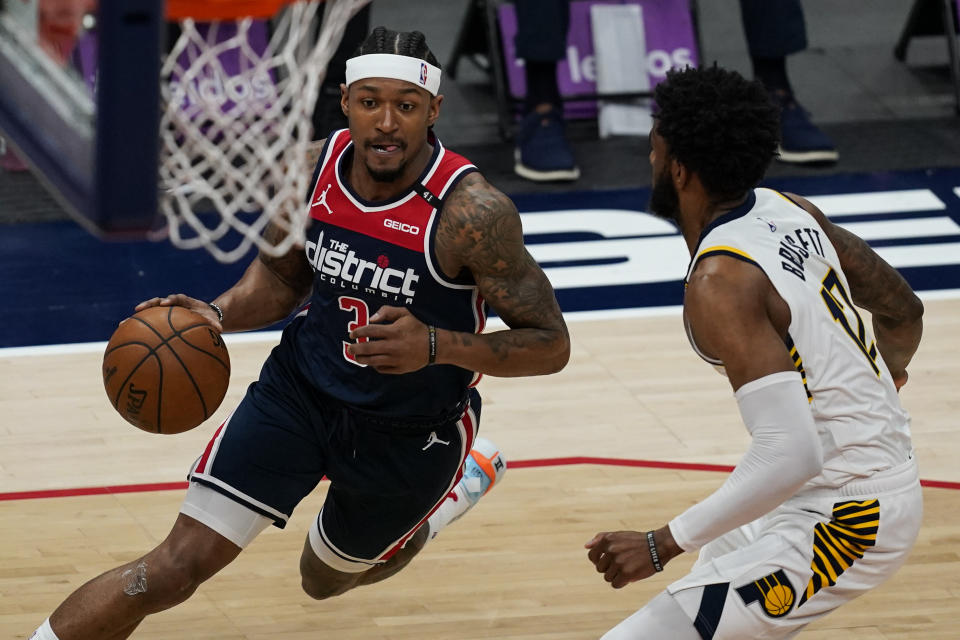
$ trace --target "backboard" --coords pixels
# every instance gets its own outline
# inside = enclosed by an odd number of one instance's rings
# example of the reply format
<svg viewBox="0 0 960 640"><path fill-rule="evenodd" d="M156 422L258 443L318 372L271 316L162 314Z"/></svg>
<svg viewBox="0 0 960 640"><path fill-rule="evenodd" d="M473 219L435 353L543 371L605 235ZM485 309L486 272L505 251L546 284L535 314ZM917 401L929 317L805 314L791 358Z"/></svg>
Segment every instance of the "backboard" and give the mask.
<svg viewBox="0 0 960 640"><path fill-rule="evenodd" d="M137 237L153 227L157 212L157 168L160 91L158 83L163 25L163 0L0 0L0 134L7 145L39 175L77 221L98 235L109 237Z"/></svg>

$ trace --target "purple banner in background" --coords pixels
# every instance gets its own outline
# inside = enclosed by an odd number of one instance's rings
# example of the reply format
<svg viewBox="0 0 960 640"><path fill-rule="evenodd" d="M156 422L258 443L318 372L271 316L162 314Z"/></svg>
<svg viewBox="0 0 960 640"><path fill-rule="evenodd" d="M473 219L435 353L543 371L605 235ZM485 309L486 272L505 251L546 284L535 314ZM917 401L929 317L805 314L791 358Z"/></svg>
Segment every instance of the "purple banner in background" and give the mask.
<svg viewBox="0 0 960 640"><path fill-rule="evenodd" d="M253 21L243 40L244 46L224 46L239 33L236 23L199 23L195 26L200 37L206 44L203 48L192 42L178 58L179 68L168 81L172 83L172 97L186 109L201 103L226 112L245 102L255 100L262 102L274 98L272 66L258 71L253 69L252 59L258 59L266 52L269 38L267 21ZM92 95L95 91L98 63L98 35L96 31L82 31L79 35L70 60L72 66L83 79ZM180 72L190 69L188 84L181 83ZM208 49L219 48L218 55L208 58ZM208 61L199 67L195 61L202 58Z"/></svg>
<svg viewBox="0 0 960 640"><path fill-rule="evenodd" d="M84 83L91 95L95 94L97 78L99 40L97 31L84 30L80 32L74 49L71 56L71 65L82 78Z"/></svg>
<svg viewBox="0 0 960 640"><path fill-rule="evenodd" d="M590 7L595 4L635 4L641 6L647 49L647 65L651 88L663 79L670 68L696 65L698 58L694 30L688 2L684 0L576 0L570 3L570 25L567 42L567 56L558 66L558 80L561 96L596 93L596 68L590 19ZM515 7L512 3L504 3L497 10L510 96L517 99L525 96L525 78L523 61L516 58L515 38L517 31ZM565 102L565 115L569 118L588 118L596 116L597 108L595 101Z"/></svg>
<svg viewBox="0 0 960 640"><path fill-rule="evenodd" d="M267 52L269 39L268 24L265 20L253 20L243 38L236 38L241 33L236 22L199 23L195 26L200 37L205 43L203 47L191 42L178 57L178 67L170 78L172 101L179 101L183 109L191 109L203 104L207 109L219 108L226 114L238 106L242 108L244 104L255 101L266 104L275 97L272 65L264 65L259 69L254 66ZM217 57L208 60L209 50L218 49Z"/></svg>

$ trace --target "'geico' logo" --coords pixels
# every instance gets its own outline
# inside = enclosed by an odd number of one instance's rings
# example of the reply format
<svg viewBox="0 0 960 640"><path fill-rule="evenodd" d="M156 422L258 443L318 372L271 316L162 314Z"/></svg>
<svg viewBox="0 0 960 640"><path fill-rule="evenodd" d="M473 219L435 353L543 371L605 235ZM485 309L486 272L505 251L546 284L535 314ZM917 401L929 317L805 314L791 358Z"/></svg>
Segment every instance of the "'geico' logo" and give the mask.
<svg viewBox="0 0 960 640"><path fill-rule="evenodd" d="M406 223L402 223L391 219L384 219L383 226L411 234L418 235L420 231L420 227Z"/></svg>

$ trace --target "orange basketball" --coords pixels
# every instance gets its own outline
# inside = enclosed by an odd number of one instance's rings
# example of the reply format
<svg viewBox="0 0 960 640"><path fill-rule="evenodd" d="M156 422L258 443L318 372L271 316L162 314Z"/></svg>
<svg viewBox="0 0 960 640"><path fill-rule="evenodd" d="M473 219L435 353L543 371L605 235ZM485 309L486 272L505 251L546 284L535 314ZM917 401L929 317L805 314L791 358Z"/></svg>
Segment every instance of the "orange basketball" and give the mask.
<svg viewBox="0 0 960 640"><path fill-rule="evenodd" d="M230 372L229 356L221 335L200 315L180 306L150 307L124 320L113 334L105 350L102 370L106 392L111 403L124 419L142 430L154 433L175 434L190 430L209 418L219 406L227 391Z"/></svg>

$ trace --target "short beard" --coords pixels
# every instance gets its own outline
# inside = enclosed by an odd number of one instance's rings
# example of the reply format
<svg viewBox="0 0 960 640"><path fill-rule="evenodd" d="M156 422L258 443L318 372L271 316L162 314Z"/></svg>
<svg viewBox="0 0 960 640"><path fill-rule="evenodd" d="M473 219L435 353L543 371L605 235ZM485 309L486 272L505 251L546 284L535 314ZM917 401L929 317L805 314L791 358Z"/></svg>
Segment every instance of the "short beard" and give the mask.
<svg viewBox="0 0 960 640"><path fill-rule="evenodd" d="M668 172L664 170L654 180L648 204L648 210L658 217L679 224L679 197Z"/></svg>
<svg viewBox="0 0 960 640"><path fill-rule="evenodd" d="M368 164L367 169L369 174L374 181L380 183L392 183L397 181L402 176L406 166L405 162L395 169L383 170L378 170L372 169Z"/></svg>

